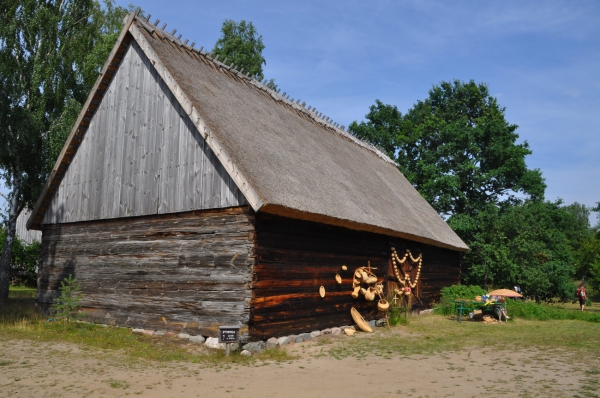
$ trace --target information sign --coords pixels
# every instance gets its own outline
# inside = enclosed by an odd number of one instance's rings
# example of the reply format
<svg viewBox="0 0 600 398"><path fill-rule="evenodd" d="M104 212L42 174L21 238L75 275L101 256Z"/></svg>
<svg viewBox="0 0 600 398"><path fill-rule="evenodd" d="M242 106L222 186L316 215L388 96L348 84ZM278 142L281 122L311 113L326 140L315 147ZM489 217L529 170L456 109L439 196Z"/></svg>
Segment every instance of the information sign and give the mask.
<svg viewBox="0 0 600 398"><path fill-rule="evenodd" d="M239 343L239 332L240 326L219 326L219 330L218 343Z"/></svg>

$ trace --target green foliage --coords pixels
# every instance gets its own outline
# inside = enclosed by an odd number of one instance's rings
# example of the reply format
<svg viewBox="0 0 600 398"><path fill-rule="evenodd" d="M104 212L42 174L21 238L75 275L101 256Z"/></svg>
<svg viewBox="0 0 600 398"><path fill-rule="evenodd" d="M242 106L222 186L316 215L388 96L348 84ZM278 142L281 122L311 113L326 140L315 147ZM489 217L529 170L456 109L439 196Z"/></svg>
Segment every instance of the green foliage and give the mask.
<svg viewBox="0 0 600 398"><path fill-rule="evenodd" d="M593 231L596 235L597 238L600 239L600 202L596 202L596 206L594 206L591 210L591 211L599 213L596 215L598 222L597 220L597 224L593 227Z"/></svg>
<svg viewBox="0 0 600 398"><path fill-rule="evenodd" d="M484 285L488 284L510 288L516 284L520 285L525 296L541 300L550 300L558 298L564 301L572 298L574 293L573 279L574 275L574 261L572 243L565 232L573 229L574 218L559 202L530 201L503 209L490 205L474 217L463 215L453 216L448 220L449 224L472 249L464 257L465 270L463 277L465 283Z"/></svg>
<svg viewBox="0 0 600 398"><path fill-rule="evenodd" d="M600 202L593 210L578 202L563 207L562 202L543 202L545 184L540 171L527 169L525 159L531 152L527 143L518 144L517 126L505 121L505 111L490 94L487 85L455 80L441 83L430 90L428 99L417 102L404 116L396 107L377 100L362 123L353 122L349 127L352 133L378 146L397 162L399 168L427 201L442 215L448 216L447 222L471 249L464 257L463 283L509 287L520 284L525 295L536 300L569 300L573 295L573 277L589 279L590 287L600 290L600 226L590 230L589 221L590 211L600 211Z"/></svg>
<svg viewBox="0 0 600 398"><path fill-rule="evenodd" d="M11 284L14 285L34 287L36 286L36 274L35 269L38 264L40 257L40 253L41 243L36 241L30 244L28 244L17 238L15 238L11 255ZM6 231L2 230L0 233L0 254L2 251L6 235Z"/></svg>
<svg viewBox="0 0 600 398"><path fill-rule="evenodd" d="M274 91L278 91L278 86L275 82L275 79L273 78L271 78L266 84L267 87Z"/></svg>
<svg viewBox="0 0 600 398"><path fill-rule="evenodd" d="M390 306L388 314L389 322L391 326L402 325L407 325L408 323L407 315L410 309L394 306Z"/></svg>
<svg viewBox="0 0 600 398"><path fill-rule="evenodd" d="M590 210L598 213L597 216L598 222L594 227L590 229L591 234L581 241L579 249L576 255L578 267L578 276L582 278L587 278L588 282L588 287L592 295L600 292L600 202L597 202L595 207Z"/></svg>
<svg viewBox="0 0 600 398"><path fill-rule="evenodd" d="M575 202L569 205L564 206L564 210L569 214L570 218L569 222L564 224L563 227L567 238L575 249L577 249L578 245L589 236L593 234L593 232L590 228L589 218L591 213L591 208L577 202Z"/></svg>
<svg viewBox="0 0 600 398"><path fill-rule="evenodd" d="M227 58L227 64L233 63L239 69L243 68L243 73L249 72L251 76L256 76L261 80L264 78L262 66L267 64L262 54L265 47L262 40L262 35L258 35L258 33L251 21L249 22L242 20L238 23L228 19L223 22L222 29L222 35L217 41L212 52L214 56L219 55L219 59L223 61ZM273 79L268 84L276 86Z"/></svg>
<svg viewBox="0 0 600 398"><path fill-rule="evenodd" d="M370 112L366 115L367 121L359 124L356 121L351 123L349 127L350 132L380 148L392 159L398 161L397 151L402 151L401 147L407 139L403 139L403 118L401 113L396 106L388 105L383 104L380 100L376 100L376 103L370 107ZM401 165L399 170L403 171L404 167ZM416 183L411 181L414 185Z"/></svg>
<svg viewBox="0 0 600 398"><path fill-rule="evenodd" d="M587 276L588 279L589 289L594 292L600 292L600 238L592 235L583 240L580 245L579 249L576 254L577 262L579 267L577 271L579 275Z"/></svg>
<svg viewBox="0 0 600 398"><path fill-rule="evenodd" d="M440 301L449 302L459 299L474 300L476 296L484 295L488 293L479 286L471 285L453 285L448 287L442 288L440 297Z"/></svg>
<svg viewBox="0 0 600 398"><path fill-rule="evenodd" d="M448 287L442 288L440 298L440 302L436 304L434 309L436 313L444 315L451 315L454 308L454 301L458 299L474 300L476 296L481 296L486 294L487 292L479 286L471 285L453 285Z"/></svg>
<svg viewBox="0 0 600 398"><path fill-rule="evenodd" d="M73 98L68 98L64 110L58 119L51 125L48 135L48 151L46 161L47 170L51 170L55 163L78 117L82 107L80 103Z"/></svg>
<svg viewBox="0 0 600 398"><path fill-rule="evenodd" d="M15 220L24 207L32 208L41 191L61 146L74 120L73 115L81 106L98 76L98 72L105 61L122 25L122 19L126 11L120 7L114 7L112 0L106 0L103 6L95 0L67 0L61 1L7 0L0 3L0 143L0 176L9 190L7 216L7 236L0 261L0 301L8 298L9 270L15 232Z"/></svg>
<svg viewBox="0 0 600 398"><path fill-rule="evenodd" d="M429 97L424 101L419 101L403 116L396 107L384 104L377 100L366 116L367 122L354 122L349 126L352 133L379 146L396 161L400 170L434 208L442 215L465 214L475 216L489 204L518 203L517 193L528 195L533 198L543 198L545 186L540 170L528 170L524 158L531 153L527 142L517 145L516 125L510 124L504 119L504 110L490 94L485 84L477 84L473 81L466 83L457 80L453 82L443 82L429 90Z"/></svg>
<svg viewBox="0 0 600 398"><path fill-rule="evenodd" d="M79 319L82 315L79 311L83 297L83 295L79 292L81 291L80 284L69 273L68 277L61 281L61 286L59 289L61 293L59 297L55 299L53 304L50 309L53 316L58 319L62 319L69 321Z"/></svg>

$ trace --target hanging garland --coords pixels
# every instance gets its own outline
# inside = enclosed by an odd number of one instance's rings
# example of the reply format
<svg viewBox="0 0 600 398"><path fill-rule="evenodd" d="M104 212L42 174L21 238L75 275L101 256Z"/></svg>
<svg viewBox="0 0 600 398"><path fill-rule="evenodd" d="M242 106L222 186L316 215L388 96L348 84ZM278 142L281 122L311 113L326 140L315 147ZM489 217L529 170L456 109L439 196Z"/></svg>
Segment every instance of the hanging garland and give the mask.
<svg viewBox="0 0 600 398"><path fill-rule="evenodd" d="M422 253L416 258L413 257L409 249L406 250L406 253L402 259L400 259L394 247L392 247L391 250L392 263L393 265L395 275L397 279L404 288L404 294L408 296L411 292L411 289L414 289L417 285L420 275L422 264ZM418 264L416 277L414 282L411 281L410 271L412 271L412 266L410 269L405 275L403 279L400 275L401 269L399 270L397 264L403 265L409 257L413 264Z"/></svg>

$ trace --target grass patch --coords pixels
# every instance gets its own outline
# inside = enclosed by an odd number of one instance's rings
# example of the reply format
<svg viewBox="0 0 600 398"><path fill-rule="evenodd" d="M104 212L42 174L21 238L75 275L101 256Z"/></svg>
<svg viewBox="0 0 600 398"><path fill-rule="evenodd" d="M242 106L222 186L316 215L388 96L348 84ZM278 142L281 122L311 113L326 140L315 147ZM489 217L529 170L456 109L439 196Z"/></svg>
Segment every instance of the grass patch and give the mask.
<svg viewBox="0 0 600 398"><path fill-rule="evenodd" d="M583 322L579 320L552 320L544 321L521 319L508 323L487 325L482 322L473 322L465 321L461 323L441 315L411 317L410 323L406 326L396 327L389 330L382 328L377 330L375 336L361 336L360 340L343 340L332 346L329 353L336 358L354 357L363 358L373 355L383 357L394 355L408 356L415 354L427 355L446 352L463 352L467 354L469 350L490 348L519 350L533 348L546 350L555 349L564 349L584 352L586 356L593 355L600 356L600 324Z"/></svg>
<svg viewBox="0 0 600 398"><path fill-rule="evenodd" d="M65 342L72 343L85 347L91 347L112 352L122 353L134 360L167 361L182 361L217 367L235 364L244 365L251 365L263 362L281 362L296 359L284 350L270 349L251 357L245 357L234 351L228 358L223 350L216 351L205 349L188 341L166 336L156 337L137 334L133 334L129 328L106 327L88 323L59 321L50 323L47 318L35 310L35 298L36 290L31 288L16 288L11 286L9 293L9 298L0 308L0 340L23 339L45 342ZM2 366L10 365L7 361Z"/></svg>
<svg viewBox="0 0 600 398"><path fill-rule="evenodd" d="M507 302L507 309L510 315L515 317L533 320L577 320L596 323L600 323L600 313L595 307L591 311L589 307L583 312L579 311L579 306L574 307L573 305L565 304L559 305L539 304L532 301L511 300Z"/></svg>
<svg viewBox="0 0 600 398"><path fill-rule="evenodd" d="M459 323L446 316L434 315L409 317L409 323L391 328L377 328L374 335L358 333L355 338L324 339L320 341L327 352L337 358L378 356L384 359L399 355L403 356L449 352L466 352L473 349L565 349L571 352L581 352L588 356L600 356L600 324L587 318L599 315L598 311L579 312L571 308L558 306L531 307L535 303L511 302L507 303L509 313L515 320L507 323L491 325L466 321ZM87 323L67 322L49 322L34 310L35 289L11 289L10 297L0 309L0 340L25 339L36 341L74 343L83 348L101 349L106 353L116 352L134 360L167 361L179 361L198 364L202 367L212 367L228 369L236 365L247 366L257 366L273 362L288 362L298 358L281 349L270 349L248 358L235 351L228 358L223 350L213 351L177 338L163 336L159 337L134 334L127 328L103 327ZM587 369L587 377L596 379L599 369ZM534 313L533 319L519 318L521 313ZM0 366L13 365L8 361L2 361ZM597 387L590 382L590 386Z"/></svg>
<svg viewBox="0 0 600 398"><path fill-rule="evenodd" d="M108 383L110 387L115 388L126 389L130 387L130 385L128 382L120 380L111 379L106 382Z"/></svg>

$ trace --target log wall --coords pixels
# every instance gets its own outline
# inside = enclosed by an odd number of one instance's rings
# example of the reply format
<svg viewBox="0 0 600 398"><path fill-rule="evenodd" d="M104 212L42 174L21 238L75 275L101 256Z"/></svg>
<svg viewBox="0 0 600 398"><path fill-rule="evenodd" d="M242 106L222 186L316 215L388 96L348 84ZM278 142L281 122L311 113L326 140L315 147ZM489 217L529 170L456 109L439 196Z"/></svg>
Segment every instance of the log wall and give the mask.
<svg viewBox="0 0 600 398"><path fill-rule="evenodd" d="M226 209L43 226L42 263L39 272L37 302L46 309L59 294L60 281L71 274L80 282L84 296L83 307L89 321L133 327L216 336L219 325L242 323L242 339L260 339L351 324L350 307L355 306L368 321L378 316L375 302L351 298L353 270L369 262L380 279L387 280L391 244L401 253L408 248L415 254L423 252L423 268L421 274L421 308L427 308L437 299L441 288L458 282L460 275L460 253L381 235L259 213L254 215L248 207ZM338 272L344 282L339 286L334 279ZM319 294L320 285L327 289L324 299ZM347 265L348 271L342 271L341 265Z"/></svg>
<svg viewBox="0 0 600 398"><path fill-rule="evenodd" d="M212 336L217 336L218 325L243 323L241 334L246 339L251 293L250 287L252 267L254 263L252 242L249 238L253 235L253 217L247 207L190 212L170 215L151 216L50 225L43 225L42 258L38 281L37 303L46 309L59 294L60 281L71 274L80 282L84 296L83 307L88 320L100 323Z"/></svg>
<svg viewBox="0 0 600 398"><path fill-rule="evenodd" d="M439 292L442 287L457 283L460 277L460 253L381 235L258 213L256 217L256 231L255 242L256 264L254 268L252 301L251 306L250 333L253 338L265 338L293 333L309 332L335 326L351 324L350 308L355 306L368 321L377 316L376 301L370 303L361 297L355 299L351 298L353 272L357 267L366 266L369 260L379 279L387 279L391 244L403 253L407 247L416 254L422 251L424 260L421 275L421 298L422 308L426 308L439 298ZM324 286L327 291L324 299L319 296L319 286ZM335 281L336 272L342 276L343 283L339 286ZM347 265L348 271L342 271L341 265Z"/></svg>

